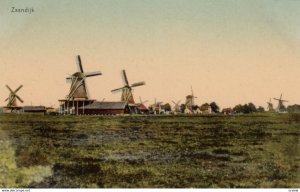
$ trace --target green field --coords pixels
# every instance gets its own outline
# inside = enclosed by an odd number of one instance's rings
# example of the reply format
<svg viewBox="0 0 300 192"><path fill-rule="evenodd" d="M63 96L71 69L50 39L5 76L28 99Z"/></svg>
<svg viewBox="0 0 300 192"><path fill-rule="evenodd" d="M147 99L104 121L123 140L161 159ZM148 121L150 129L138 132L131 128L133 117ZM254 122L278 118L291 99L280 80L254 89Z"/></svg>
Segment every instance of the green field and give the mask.
<svg viewBox="0 0 300 192"><path fill-rule="evenodd" d="M0 187L19 187L64 188L82 187L89 188L133 187L154 188L187 188L191 187L202 188L260 187L258 188L281 187L300 188L300 114L264 114L232 116L215 115L197 116L121 116L117 117L75 116L41 116L5 114L0 115Z"/></svg>

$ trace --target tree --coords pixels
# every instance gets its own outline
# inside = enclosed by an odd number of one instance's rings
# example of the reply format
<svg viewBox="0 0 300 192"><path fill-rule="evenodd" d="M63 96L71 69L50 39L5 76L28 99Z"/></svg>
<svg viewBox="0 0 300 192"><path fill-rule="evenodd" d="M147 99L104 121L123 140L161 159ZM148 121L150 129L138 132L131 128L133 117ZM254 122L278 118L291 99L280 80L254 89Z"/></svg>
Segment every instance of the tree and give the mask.
<svg viewBox="0 0 300 192"><path fill-rule="evenodd" d="M193 111L195 111L200 107L197 105L193 105L192 108Z"/></svg>
<svg viewBox="0 0 300 192"><path fill-rule="evenodd" d="M210 104L212 111L212 112L217 113L219 113L220 108L219 107L216 103L217 102L211 102Z"/></svg>
<svg viewBox="0 0 300 192"><path fill-rule="evenodd" d="M243 113L243 107L240 103L239 105L236 105L233 109L234 112L237 113Z"/></svg>
<svg viewBox="0 0 300 192"><path fill-rule="evenodd" d="M287 111L290 113L299 113L300 111L300 105L294 104L296 105L292 105L287 107Z"/></svg>
<svg viewBox="0 0 300 192"><path fill-rule="evenodd" d="M208 108L211 106L207 103L205 103L201 105L200 108L201 111L205 111L209 109Z"/></svg>
<svg viewBox="0 0 300 192"><path fill-rule="evenodd" d="M256 106L252 103L248 103L248 104L241 105L241 104L235 106L233 110L235 111L233 112L239 113L243 113L247 114L250 113L257 112Z"/></svg>
<svg viewBox="0 0 300 192"><path fill-rule="evenodd" d="M249 113L252 113L257 112L256 106L254 104L250 102L249 104L248 102L248 109Z"/></svg>
<svg viewBox="0 0 300 192"><path fill-rule="evenodd" d="M169 103L165 103L167 104L162 105L162 109L164 109L166 111L171 111L171 105Z"/></svg>
<svg viewBox="0 0 300 192"><path fill-rule="evenodd" d="M265 112L265 109L261 106L260 105L257 109L257 112Z"/></svg>
<svg viewBox="0 0 300 192"><path fill-rule="evenodd" d="M180 107L181 114L182 112L183 114L186 108L186 105L185 104L181 104Z"/></svg>

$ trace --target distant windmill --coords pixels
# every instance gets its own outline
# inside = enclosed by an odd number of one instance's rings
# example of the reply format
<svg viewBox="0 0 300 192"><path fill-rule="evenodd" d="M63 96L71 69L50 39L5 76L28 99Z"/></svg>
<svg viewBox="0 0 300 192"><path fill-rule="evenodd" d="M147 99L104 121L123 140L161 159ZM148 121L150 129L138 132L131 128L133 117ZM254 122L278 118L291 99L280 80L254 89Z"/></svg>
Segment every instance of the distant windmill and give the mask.
<svg viewBox="0 0 300 192"><path fill-rule="evenodd" d="M278 105L276 109L277 112L282 112L286 111L286 109L283 103L285 102L289 102L287 101L282 99L282 93L279 99L277 98L273 98L273 99L278 101Z"/></svg>
<svg viewBox="0 0 300 192"><path fill-rule="evenodd" d="M187 95L186 98L186 107L191 111L193 111L193 106L195 106L195 104L194 99L198 97L193 96L195 95L194 94L192 86L191 87L191 95Z"/></svg>
<svg viewBox="0 0 300 192"><path fill-rule="evenodd" d="M271 101L271 97L269 102L267 102L268 106L269 107L267 107L269 112L270 112L274 111L273 104Z"/></svg>
<svg viewBox="0 0 300 192"><path fill-rule="evenodd" d="M143 101L140 96L139 99L140 103L137 103L137 106L140 111L140 113L144 114L149 113L149 110L144 104L148 102L148 100Z"/></svg>
<svg viewBox="0 0 300 192"><path fill-rule="evenodd" d="M140 103L138 104L143 104L143 105L149 101L147 100L143 101L140 96L139 99Z"/></svg>
<svg viewBox="0 0 300 192"><path fill-rule="evenodd" d="M70 76L66 78L66 79L71 81L71 85L69 93L66 98L69 100L77 98L84 99L89 99L89 96L87 88L86 81L85 81L87 77L97 76L102 74L100 71L92 72L85 73L83 69L81 59L79 54L77 57L77 62L78 72L77 72Z"/></svg>
<svg viewBox="0 0 300 192"><path fill-rule="evenodd" d="M174 105L174 110L177 114L178 113L181 111L180 108L180 103L181 101L180 100L176 102L174 101L172 101L175 106Z"/></svg>
<svg viewBox="0 0 300 192"><path fill-rule="evenodd" d="M14 92L7 84L6 86L7 88L10 92L9 97L4 101L8 101L7 107L10 108L18 107L17 104L17 98L22 104L23 102L23 100L16 94L23 86L24 85L20 85Z"/></svg>
<svg viewBox="0 0 300 192"><path fill-rule="evenodd" d="M155 113L153 114L160 114L162 111L162 103L164 102L157 102L156 98L154 98L154 104L153 104L148 107L153 109L151 110Z"/></svg>
<svg viewBox="0 0 300 192"><path fill-rule="evenodd" d="M125 70L124 71L123 69L121 74L123 79L124 85L123 87L112 90L111 91L111 92L115 92L122 91L121 101L125 101L127 105L128 104L135 104L135 103L132 92L134 90L131 88L135 87L145 85L145 82L140 82L134 83L130 85L127 78Z"/></svg>

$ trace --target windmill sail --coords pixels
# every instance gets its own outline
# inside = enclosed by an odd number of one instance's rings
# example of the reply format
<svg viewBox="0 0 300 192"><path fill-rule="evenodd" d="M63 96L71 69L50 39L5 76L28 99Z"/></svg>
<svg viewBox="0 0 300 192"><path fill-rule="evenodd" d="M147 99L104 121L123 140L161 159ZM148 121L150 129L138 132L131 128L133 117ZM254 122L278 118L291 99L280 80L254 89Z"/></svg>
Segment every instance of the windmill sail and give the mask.
<svg viewBox="0 0 300 192"><path fill-rule="evenodd" d="M122 90L121 101L125 101L126 104L135 104L135 103L132 92L132 88L135 87L145 85L145 82L139 82L131 84L131 87L130 85L127 77L126 72L127 71L123 70L122 69L121 74L123 81L124 85L123 87L111 90L111 92L116 92Z"/></svg>
<svg viewBox="0 0 300 192"><path fill-rule="evenodd" d="M77 64L78 72L77 72L70 76L65 79L70 80L71 80L71 86L69 92L69 93L66 98L69 100L72 99L89 99L89 93L87 88L86 79L87 77L91 77L101 75L103 74L100 71L84 73L84 72L80 55L78 55L77 58Z"/></svg>
<svg viewBox="0 0 300 192"><path fill-rule="evenodd" d="M9 96L6 100L5 98L5 101L8 101L7 107L17 107L17 100L19 100L22 104L23 102L23 101L17 94L17 93L23 86L24 85L20 85L14 92L7 84L6 86L7 88L10 92Z"/></svg>

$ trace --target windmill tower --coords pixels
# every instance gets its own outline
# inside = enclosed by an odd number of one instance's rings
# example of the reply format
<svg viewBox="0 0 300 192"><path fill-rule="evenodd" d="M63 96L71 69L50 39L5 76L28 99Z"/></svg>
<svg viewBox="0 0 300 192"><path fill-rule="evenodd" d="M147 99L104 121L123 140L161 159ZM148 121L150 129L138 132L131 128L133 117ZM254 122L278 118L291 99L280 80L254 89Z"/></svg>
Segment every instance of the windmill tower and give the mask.
<svg viewBox="0 0 300 192"><path fill-rule="evenodd" d="M21 109L21 107L18 107L17 102L18 99L22 104L23 102L23 101L17 94L17 93L23 86L24 85L20 85L14 92L8 85L6 85L7 89L11 92L10 93L8 97L5 101L9 101L8 102L6 106L5 108L4 106L5 112L11 112L15 110Z"/></svg>
<svg viewBox="0 0 300 192"><path fill-rule="evenodd" d="M131 88L135 87L145 85L145 82L140 82L134 83L130 85L127 78L126 71L124 70L123 69L121 74L123 81L124 85L123 87L112 90L110 91L114 93L115 92L122 91L121 100L122 101L124 101L126 105L129 104L135 104L135 103L132 92L134 90Z"/></svg>
<svg viewBox="0 0 300 192"><path fill-rule="evenodd" d="M268 106L269 107L267 107L269 112L273 112L274 111L273 104L271 101L271 97L269 102L267 102Z"/></svg>
<svg viewBox="0 0 300 192"><path fill-rule="evenodd" d="M174 107L174 112L176 113L180 113L181 112L180 107L180 103L181 101L180 100L176 102L174 101L172 101L175 106Z"/></svg>
<svg viewBox="0 0 300 192"><path fill-rule="evenodd" d="M192 112L193 112L193 106L195 106L195 104L194 99L198 97L196 97L194 96L193 89L191 85L191 95L187 95L186 97L186 101L185 105L186 103L186 108Z"/></svg>
<svg viewBox="0 0 300 192"><path fill-rule="evenodd" d="M61 113L66 114L77 114L79 113L78 108L82 106L84 106L91 103L95 101L96 100L91 100L89 97L89 93L87 88L86 79L89 77L98 76L103 74L99 71L93 72L84 72L80 55L79 55L75 58L77 58L77 65L78 71L66 78L67 81L72 83L71 84L70 89L68 94L64 100L59 100L61 104L60 105L60 109ZM84 108L82 113L84 114Z"/></svg>
<svg viewBox="0 0 300 192"><path fill-rule="evenodd" d="M289 102L287 101L282 99L282 93L279 99L277 98L273 98L273 99L278 101L278 105L276 109L276 112L285 112L286 110L286 108L283 103L285 102Z"/></svg>

